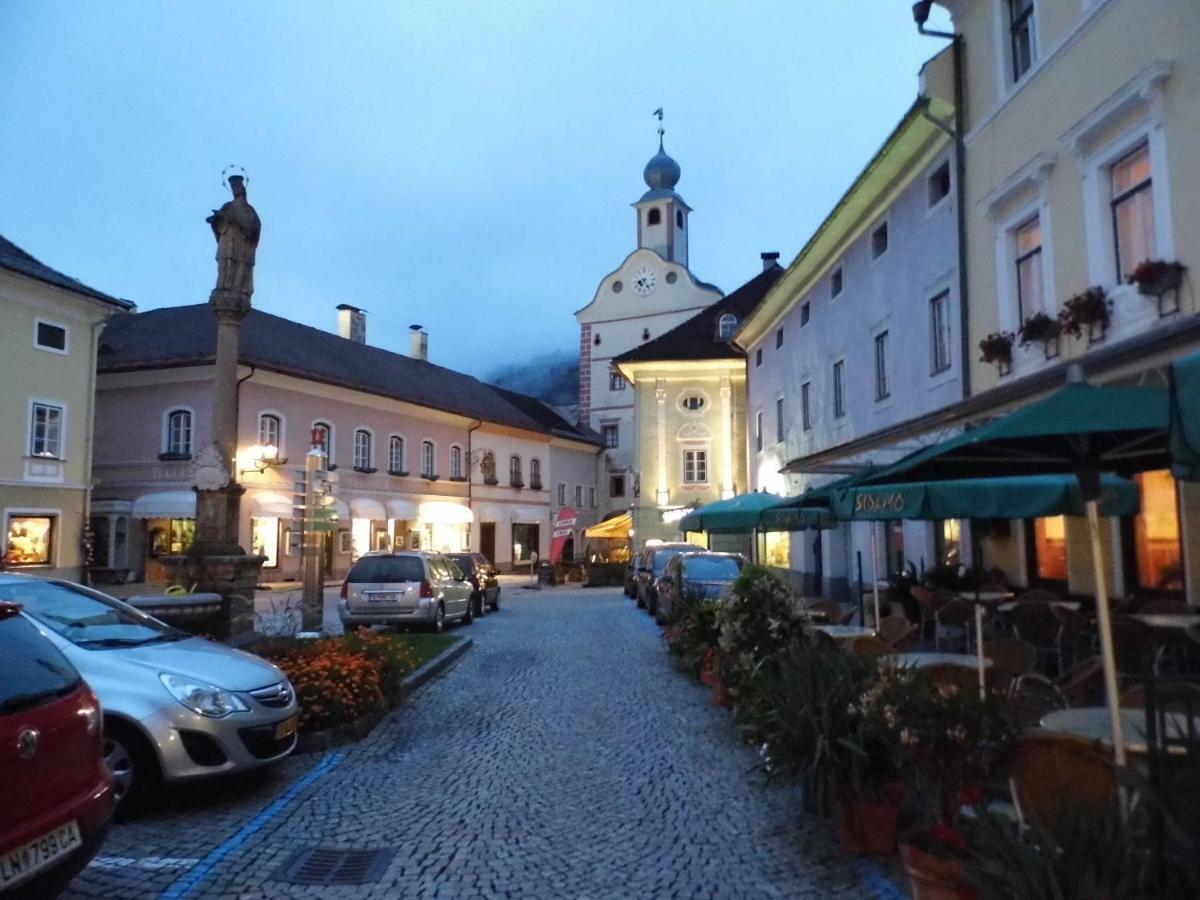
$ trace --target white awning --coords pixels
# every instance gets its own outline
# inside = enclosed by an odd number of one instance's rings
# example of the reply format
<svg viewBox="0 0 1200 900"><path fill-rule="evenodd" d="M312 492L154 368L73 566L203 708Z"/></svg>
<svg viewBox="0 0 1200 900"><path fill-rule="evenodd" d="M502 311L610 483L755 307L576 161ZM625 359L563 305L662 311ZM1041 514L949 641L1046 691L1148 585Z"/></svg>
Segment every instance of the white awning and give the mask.
<svg viewBox="0 0 1200 900"><path fill-rule="evenodd" d="M470 524L475 520L470 508L465 505L448 501L427 501L420 504L419 513L419 519L423 522L435 524Z"/></svg>
<svg viewBox="0 0 1200 900"><path fill-rule="evenodd" d="M478 510L478 517L480 521L491 522L498 522L505 521L508 517L507 511L496 505L485 505Z"/></svg>
<svg viewBox="0 0 1200 900"><path fill-rule="evenodd" d="M408 521L412 521L418 519L418 512L416 506L409 501L403 500L388 500L386 505L387 513L387 518Z"/></svg>
<svg viewBox="0 0 1200 900"><path fill-rule="evenodd" d="M344 501L335 498L333 506L338 519L345 521L350 518L350 508Z"/></svg>
<svg viewBox="0 0 1200 900"><path fill-rule="evenodd" d="M196 514L196 496L194 492L190 491L170 491L145 494L134 501L132 508L132 515L137 518L165 518L194 519Z"/></svg>
<svg viewBox="0 0 1200 900"><path fill-rule="evenodd" d="M349 502L351 519L358 519L385 520L388 516L383 504L376 500L365 498L352 498Z"/></svg>
<svg viewBox="0 0 1200 900"><path fill-rule="evenodd" d="M549 521L549 507L517 507L512 514L512 521L522 523L540 523Z"/></svg>
<svg viewBox="0 0 1200 900"><path fill-rule="evenodd" d="M291 498L283 494L276 492L265 491L255 493L251 499L252 516L267 518L291 518L293 514L293 508Z"/></svg>

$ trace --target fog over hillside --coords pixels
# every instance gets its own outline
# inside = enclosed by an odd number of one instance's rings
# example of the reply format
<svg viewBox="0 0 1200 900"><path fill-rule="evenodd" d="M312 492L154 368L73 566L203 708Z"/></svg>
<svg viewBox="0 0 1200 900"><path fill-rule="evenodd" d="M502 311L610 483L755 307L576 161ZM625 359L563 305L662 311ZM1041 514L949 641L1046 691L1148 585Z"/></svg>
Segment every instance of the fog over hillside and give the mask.
<svg viewBox="0 0 1200 900"><path fill-rule="evenodd" d="M574 410L578 403L579 373L578 354L571 351L554 351L533 357L527 363L503 365L493 370L485 380L500 387L531 395L556 408Z"/></svg>

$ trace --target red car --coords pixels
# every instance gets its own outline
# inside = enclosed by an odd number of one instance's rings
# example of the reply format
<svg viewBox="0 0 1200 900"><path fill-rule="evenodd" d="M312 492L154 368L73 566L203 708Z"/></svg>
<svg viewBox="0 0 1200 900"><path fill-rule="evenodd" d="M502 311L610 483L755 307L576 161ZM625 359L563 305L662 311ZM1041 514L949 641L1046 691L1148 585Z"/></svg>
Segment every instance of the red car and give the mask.
<svg viewBox="0 0 1200 900"><path fill-rule="evenodd" d="M20 613L20 606L0 602L0 658L4 670L0 682L0 882L0 895L5 899L55 897L94 856L108 831L114 808L112 778L103 760L100 704L69 661Z"/></svg>

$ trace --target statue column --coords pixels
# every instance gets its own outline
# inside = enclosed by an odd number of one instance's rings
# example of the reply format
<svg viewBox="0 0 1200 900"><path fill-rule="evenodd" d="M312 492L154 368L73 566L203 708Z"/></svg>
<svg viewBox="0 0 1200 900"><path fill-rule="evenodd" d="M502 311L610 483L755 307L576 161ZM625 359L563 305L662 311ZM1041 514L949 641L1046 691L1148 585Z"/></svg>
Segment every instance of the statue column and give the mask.
<svg viewBox="0 0 1200 900"><path fill-rule="evenodd" d="M732 391L731 380L728 375L722 375L720 382L722 457L722 487L721 496L723 500L734 496L734 487L733 464L734 455L733 438L733 422L731 404Z"/></svg>
<svg viewBox="0 0 1200 900"><path fill-rule="evenodd" d="M670 497L668 482L667 449L666 384L665 379L657 379L655 393L657 408L657 463L655 501L660 506L665 506L669 503Z"/></svg>

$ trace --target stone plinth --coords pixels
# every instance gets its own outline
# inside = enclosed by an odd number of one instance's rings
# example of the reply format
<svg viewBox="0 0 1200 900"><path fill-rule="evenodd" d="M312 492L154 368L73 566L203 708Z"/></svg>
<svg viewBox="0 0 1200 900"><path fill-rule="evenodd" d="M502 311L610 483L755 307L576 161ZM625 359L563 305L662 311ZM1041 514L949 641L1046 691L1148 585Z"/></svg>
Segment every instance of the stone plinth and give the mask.
<svg viewBox="0 0 1200 900"><path fill-rule="evenodd" d="M222 638L233 637L254 630L254 596L260 573L266 557L236 553L217 555L192 553L184 556L166 556L160 558L171 581L198 592L220 594L222 599L221 633L216 636Z"/></svg>

